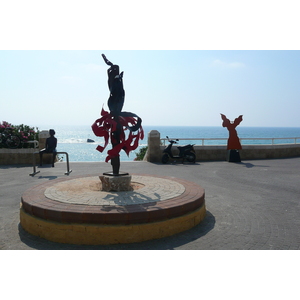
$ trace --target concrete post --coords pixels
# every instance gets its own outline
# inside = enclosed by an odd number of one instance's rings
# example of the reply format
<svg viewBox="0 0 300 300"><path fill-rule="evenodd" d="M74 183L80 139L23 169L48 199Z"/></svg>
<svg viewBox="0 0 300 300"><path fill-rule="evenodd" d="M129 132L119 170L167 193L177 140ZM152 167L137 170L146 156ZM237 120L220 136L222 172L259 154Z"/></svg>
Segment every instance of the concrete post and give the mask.
<svg viewBox="0 0 300 300"><path fill-rule="evenodd" d="M157 130L153 130L148 133L148 148L146 153L144 159L145 160L149 162L160 162L161 160L162 154L160 148L160 134Z"/></svg>
<svg viewBox="0 0 300 300"><path fill-rule="evenodd" d="M42 130L39 134L39 150L43 149L43 147L44 149L46 144L46 140L49 136L50 138L49 131L47 130Z"/></svg>

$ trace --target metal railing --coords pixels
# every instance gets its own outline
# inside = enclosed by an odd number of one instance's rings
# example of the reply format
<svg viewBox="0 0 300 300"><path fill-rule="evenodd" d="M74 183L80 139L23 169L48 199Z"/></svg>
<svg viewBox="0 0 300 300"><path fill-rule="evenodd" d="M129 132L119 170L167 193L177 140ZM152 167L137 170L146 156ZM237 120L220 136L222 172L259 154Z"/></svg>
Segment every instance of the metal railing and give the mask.
<svg viewBox="0 0 300 300"><path fill-rule="evenodd" d="M33 144L34 148L38 148L39 146L39 141L35 140L32 141L22 142L23 143Z"/></svg>
<svg viewBox="0 0 300 300"><path fill-rule="evenodd" d="M39 173L41 172L39 171L37 171L36 168L36 164L35 155L41 153L37 151L38 152L33 152L33 173L29 174L29 175L33 177L34 176ZM66 155L67 165L67 171L63 174L68 175L72 172L72 171L69 166L69 156L67 152L56 152L56 154L64 154ZM52 156L52 153L51 154Z"/></svg>
<svg viewBox="0 0 300 300"><path fill-rule="evenodd" d="M240 141L242 145L259 145L261 144L251 143L244 143L242 142L246 140L251 141L249 140L255 141L260 140L271 141L270 145L280 145L280 143L275 143L276 140L292 140L295 142L285 143L286 144L299 144L300 142L300 137L290 137L288 138L240 138ZM224 144L225 145L228 139L229 138L168 138L171 140L180 140L178 141L184 140L201 141L201 144L199 144L203 146L205 145L205 141L225 141ZM167 138L161 138L161 144L165 146L166 144ZM221 145L219 144L209 144L212 145ZM298 142L296 141L299 140Z"/></svg>

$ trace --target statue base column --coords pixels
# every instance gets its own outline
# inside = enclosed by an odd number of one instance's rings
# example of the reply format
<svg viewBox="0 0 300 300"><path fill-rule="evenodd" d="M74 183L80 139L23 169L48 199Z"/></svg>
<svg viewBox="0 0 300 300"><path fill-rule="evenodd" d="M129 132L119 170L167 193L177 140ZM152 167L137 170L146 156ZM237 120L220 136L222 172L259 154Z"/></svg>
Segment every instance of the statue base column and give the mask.
<svg viewBox="0 0 300 300"><path fill-rule="evenodd" d="M102 190L108 192L113 191L117 192L124 191L132 191L131 182L131 177L132 176L127 173L121 174L119 174L116 176L111 173L103 173L103 175L99 177L102 183Z"/></svg>
<svg viewBox="0 0 300 300"><path fill-rule="evenodd" d="M228 150L227 153L227 161L230 162L241 162L240 155L238 150Z"/></svg>

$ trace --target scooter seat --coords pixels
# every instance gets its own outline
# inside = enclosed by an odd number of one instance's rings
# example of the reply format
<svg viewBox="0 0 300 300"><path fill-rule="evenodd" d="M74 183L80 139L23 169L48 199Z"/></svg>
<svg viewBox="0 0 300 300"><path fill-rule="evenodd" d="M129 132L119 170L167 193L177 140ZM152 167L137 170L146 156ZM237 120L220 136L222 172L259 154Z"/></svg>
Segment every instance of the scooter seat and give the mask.
<svg viewBox="0 0 300 300"><path fill-rule="evenodd" d="M191 145L187 145L185 146L180 146L176 147L180 150L183 150L191 147Z"/></svg>

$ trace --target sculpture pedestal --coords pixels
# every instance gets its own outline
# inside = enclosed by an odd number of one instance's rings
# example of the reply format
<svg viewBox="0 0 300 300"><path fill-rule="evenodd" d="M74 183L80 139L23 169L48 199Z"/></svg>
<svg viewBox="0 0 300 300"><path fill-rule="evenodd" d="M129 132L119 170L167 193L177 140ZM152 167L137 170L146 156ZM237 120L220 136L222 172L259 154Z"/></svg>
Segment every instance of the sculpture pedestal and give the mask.
<svg viewBox="0 0 300 300"><path fill-rule="evenodd" d="M136 192L136 187L130 192L109 192L99 191L99 174L85 177L77 177L70 179L61 178L48 181L32 187L24 192L21 198L22 204L20 211L20 223L23 229L33 235L54 242L81 245L105 245L125 243L137 243L150 240L168 237L190 229L202 222L206 214L205 201L205 192L203 188L194 183L172 177L163 177L132 174L132 183L141 185Z"/></svg>
<svg viewBox="0 0 300 300"><path fill-rule="evenodd" d="M240 155L238 150L228 150L227 155L227 161L230 162L241 162Z"/></svg>
<svg viewBox="0 0 300 300"><path fill-rule="evenodd" d="M114 176L102 174L104 175L100 176L99 177L102 183L102 191L110 192L111 191L119 192L122 191L132 191L131 182L131 175L124 175Z"/></svg>

